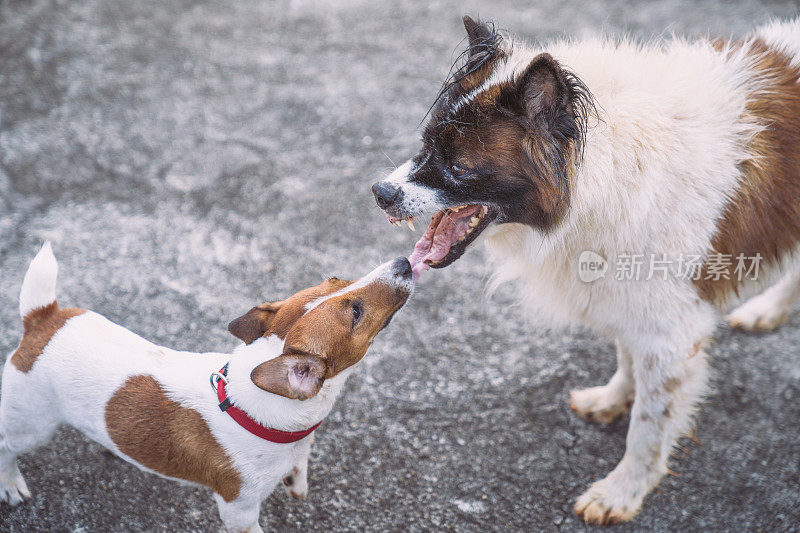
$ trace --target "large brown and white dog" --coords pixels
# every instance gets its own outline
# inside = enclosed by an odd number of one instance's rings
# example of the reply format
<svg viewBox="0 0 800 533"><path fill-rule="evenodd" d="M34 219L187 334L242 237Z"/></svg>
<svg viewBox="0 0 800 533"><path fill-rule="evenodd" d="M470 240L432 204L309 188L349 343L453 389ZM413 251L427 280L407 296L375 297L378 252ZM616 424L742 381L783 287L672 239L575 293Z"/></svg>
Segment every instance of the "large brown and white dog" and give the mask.
<svg viewBox="0 0 800 533"><path fill-rule="evenodd" d="M464 17L469 43L462 66L448 79L433 106L419 153L373 187L376 200L394 222L434 212L431 223L411 257L416 275L426 267L443 268L459 258L469 244L482 233L495 266L495 281L516 280L524 285L523 301L563 322L581 324L616 339L618 369L607 385L571 392L571 406L581 417L607 423L632 408L625 455L617 467L578 498L575 509L587 522L604 524L631 519L668 469L668 457L678 438L690 430L694 409L705 392L708 372L703 343L714 331L720 312L757 288L784 276L775 287L732 313L730 323L748 329L769 329L779 324L800 294L800 274L789 265L800 238L800 21L773 23L741 38L666 41L646 44L610 39L554 42L533 47L499 34L490 26Z"/></svg>
<svg viewBox="0 0 800 533"><path fill-rule="evenodd" d="M221 519L229 531L259 532L260 504L282 478L290 495L304 499L307 491L307 466L314 430L330 411L346 379L374 339L413 291L411 267L405 257L383 264L355 283L332 278L279 302L263 303L229 324L229 330L245 342L230 354L181 352L158 346L91 311L57 306L55 288L58 265L47 243L32 263L24 279L19 301L25 332L18 349L7 358L2 377L2 400L0 404L0 500L14 505L31 496L16 463L17 456L47 442L60 424L69 424L124 459L151 473L213 489Z"/></svg>

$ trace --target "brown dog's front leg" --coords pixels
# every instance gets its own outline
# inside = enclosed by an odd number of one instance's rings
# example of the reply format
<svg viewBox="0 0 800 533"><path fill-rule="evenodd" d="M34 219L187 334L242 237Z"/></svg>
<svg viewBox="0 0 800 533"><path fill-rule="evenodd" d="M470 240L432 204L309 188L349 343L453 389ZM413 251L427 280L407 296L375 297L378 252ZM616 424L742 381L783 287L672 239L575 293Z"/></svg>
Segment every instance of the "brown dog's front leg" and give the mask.
<svg viewBox="0 0 800 533"><path fill-rule="evenodd" d="M636 391L626 443L625 455L618 465L607 477L594 483L576 502L575 510L587 523L603 525L630 520L638 512L645 497L668 471L667 462L672 449L680 437L690 431L693 412L705 392L708 371L705 353L700 349L674 346L667 340L649 339L643 343L636 343L631 351Z"/></svg>

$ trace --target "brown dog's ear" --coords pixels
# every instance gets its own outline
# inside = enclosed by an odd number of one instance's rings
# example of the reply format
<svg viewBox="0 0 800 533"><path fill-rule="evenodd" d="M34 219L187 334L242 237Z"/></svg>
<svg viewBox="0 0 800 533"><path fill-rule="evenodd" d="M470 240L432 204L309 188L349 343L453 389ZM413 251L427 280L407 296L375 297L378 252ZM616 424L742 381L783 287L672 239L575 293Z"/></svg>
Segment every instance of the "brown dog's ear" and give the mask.
<svg viewBox="0 0 800 533"><path fill-rule="evenodd" d="M327 363L325 359L317 355L290 350L274 359L265 362L256 367L251 373L251 379L255 385L266 391L292 399L305 400L317 394L323 384L327 371Z"/></svg>
<svg viewBox="0 0 800 533"><path fill-rule="evenodd" d="M250 344L267 332L277 312L280 308L283 301L271 303L267 302L253 308L243 315L235 319L229 323L228 328L229 332L243 341L247 344Z"/></svg>
<svg viewBox="0 0 800 533"><path fill-rule="evenodd" d="M493 28L487 24L476 20L468 15L464 15L462 20L468 37L469 45L469 57L473 56L483 51L489 43L493 43L495 38Z"/></svg>
<svg viewBox="0 0 800 533"><path fill-rule="evenodd" d="M520 77L519 84L520 99L529 118L544 116L548 123L552 123L558 113L564 111L568 104L568 91L566 77L559 64L550 54L542 53L531 61L524 74Z"/></svg>
<svg viewBox="0 0 800 533"><path fill-rule="evenodd" d="M525 117L524 125L531 132L522 141L522 152L526 163L525 170L537 184L538 194L536 202L542 209L544 217L555 221L565 210L569 197L569 175L573 153L572 148L577 149L582 141L582 126L570 106L570 92L567 74L550 54L542 53L533 59L517 82L517 88L512 105L518 114ZM544 136L542 130L548 132Z"/></svg>

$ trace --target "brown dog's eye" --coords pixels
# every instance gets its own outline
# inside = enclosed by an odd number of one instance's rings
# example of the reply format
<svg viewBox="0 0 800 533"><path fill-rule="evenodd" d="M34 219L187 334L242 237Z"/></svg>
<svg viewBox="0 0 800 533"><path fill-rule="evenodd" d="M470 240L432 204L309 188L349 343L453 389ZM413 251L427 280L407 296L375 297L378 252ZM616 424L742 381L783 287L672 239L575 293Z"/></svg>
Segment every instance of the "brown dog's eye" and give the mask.
<svg viewBox="0 0 800 533"><path fill-rule="evenodd" d="M470 171L461 167L457 165L451 165L450 169L453 175L457 177L461 177L465 176L470 173Z"/></svg>

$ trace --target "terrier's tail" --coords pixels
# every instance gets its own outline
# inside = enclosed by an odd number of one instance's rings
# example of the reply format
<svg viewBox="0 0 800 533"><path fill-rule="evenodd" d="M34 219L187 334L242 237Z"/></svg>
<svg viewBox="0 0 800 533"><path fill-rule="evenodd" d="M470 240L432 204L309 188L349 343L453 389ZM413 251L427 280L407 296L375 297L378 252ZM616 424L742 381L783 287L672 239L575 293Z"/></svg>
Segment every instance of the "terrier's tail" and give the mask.
<svg viewBox="0 0 800 533"><path fill-rule="evenodd" d="M52 250L50 242L46 241L31 263L25 275L21 289L19 306L20 314L23 318L33 310L48 306L56 301L56 283L58 271L58 264Z"/></svg>

